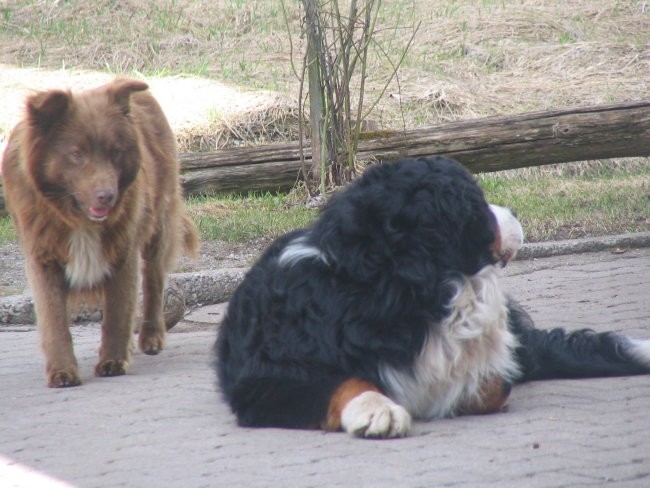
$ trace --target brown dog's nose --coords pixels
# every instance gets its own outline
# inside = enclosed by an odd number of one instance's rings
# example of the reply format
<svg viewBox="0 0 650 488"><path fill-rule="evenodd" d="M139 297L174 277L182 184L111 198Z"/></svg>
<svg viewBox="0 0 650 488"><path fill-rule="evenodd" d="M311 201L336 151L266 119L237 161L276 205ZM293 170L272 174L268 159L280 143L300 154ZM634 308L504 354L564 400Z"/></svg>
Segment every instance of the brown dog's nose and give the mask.
<svg viewBox="0 0 650 488"><path fill-rule="evenodd" d="M97 190L95 193L95 198L98 204L104 206L110 206L113 202L115 195L113 191L109 189L104 189L102 190Z"/></svg>

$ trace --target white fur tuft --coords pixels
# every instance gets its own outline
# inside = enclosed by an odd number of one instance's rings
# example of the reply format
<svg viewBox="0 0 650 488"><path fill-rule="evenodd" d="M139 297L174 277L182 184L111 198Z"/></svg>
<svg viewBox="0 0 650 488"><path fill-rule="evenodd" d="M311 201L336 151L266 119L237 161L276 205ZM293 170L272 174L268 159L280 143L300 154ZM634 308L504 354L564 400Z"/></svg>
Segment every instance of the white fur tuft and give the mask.
<svg viewBox="0 0 650 488"><path fill-rule="evenodd" d="M500 254L510 260L515 256L518 250L522 247L524 239L524 235L522 227L520 223L510 210L506 208L494 205L489 205L490 209L495 217L499 227L501 240L500 245Z"/></svg>
<svg viewBox="0 0 650 488"><path fill-rule="evenodd" d="M98 231L91 229L89 230L78 230L73 232L70 237L69 246L69 259L65 269L66 278L72 288L83 289L91 288L95 286L105 279L111 272L110 267L104 256L101 241L101 237Z"/></svg>
<svg viewBox="0 0 650 488"><path fill-rule="evenodd" d="M629 339L630 343L629 353L634 359L650 368L650 340L645 340Z"/></svg>
<svg viewBox="0 0 650 488"><path fill-rule="evenodd" d="M354 437L383 438L403 437L407 435L411 424L411 417L405 409L380 393L368 391L355 397L346 405L341 414L341 423L344 430Z"/></svg>
<svg viewBox="0 0 650 488"><path fill-rule="evenodd" d="M303 259L318 259L326 263L327 261L324 255L317 247L306 244L307 236L300 236L291 241L284 249L278 259L279 266L291 266Z"/></svg>

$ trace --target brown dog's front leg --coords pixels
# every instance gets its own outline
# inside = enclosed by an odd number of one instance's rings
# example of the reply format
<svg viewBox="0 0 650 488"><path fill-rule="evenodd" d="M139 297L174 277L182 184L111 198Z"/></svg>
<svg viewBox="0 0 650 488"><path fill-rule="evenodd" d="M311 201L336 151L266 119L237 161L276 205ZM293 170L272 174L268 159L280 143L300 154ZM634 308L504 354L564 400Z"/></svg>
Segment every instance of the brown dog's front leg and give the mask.
<svg viewBox="0 0 650 488"><path fill-rule="evenodd" d="M27 263L27 273L34 297L35 311L42 349L45 356L47 386L52 387L63 387L76 386L81 384L77 363L74 355L72 338L69 329L67 306L67 286L62 270L53 264L48 265L28 258Z"/></svg>
<svg viewBox="0 0 650 488"><path fill-rule="evenodd" d="M101 332L101 344L99 354L99 361L95 368L95 375L100 377L124 375L127 371L131 355L132 339L135 323L138 289L138 271L139 261L136 249L130 251L129 255L122 264L107 280L104 287L104 313Z"/></svg>
<svg viewBox="0 0 650 488"><path fill-rule="evenodd" d="M165 249L158 235L146 248L144 254L144 268L142 285L143 297L143 319L139 334L139 349L146 354L157 355L165 346L166 330L163 308L164 290L166 280L165 257Z"/></svg>

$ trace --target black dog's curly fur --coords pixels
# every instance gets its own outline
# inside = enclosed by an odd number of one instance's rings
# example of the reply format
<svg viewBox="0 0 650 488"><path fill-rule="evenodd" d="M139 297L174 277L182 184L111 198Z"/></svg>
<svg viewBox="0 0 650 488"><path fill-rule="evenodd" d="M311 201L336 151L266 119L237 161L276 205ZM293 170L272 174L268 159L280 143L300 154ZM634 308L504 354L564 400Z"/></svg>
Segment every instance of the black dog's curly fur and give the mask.
<svg viewBox="0 0 650 488"><path fill-rule="evenodd" d="M384 366L408 372L427 340L434 340L450 311L450 303L464 277L470 277L496 262L491 247L496 237L495 218L473 177L454 161L438 157L405 160L373 167L331 200L313 225L278 238L252 268L232 298L215 346L219 386L241 425L304 428L321 426L327 413L328 404L337 387L352 377L371 382L386 394L388 389L380 370ZM623 336L579 332L566 338L561 331L550 334L535 329L527 313L510 300L509 327L521 343L513 353L521 369L520 380L554 376L578 376L649 373L648 357L645 362L628 352L631 342Z"/></svg>

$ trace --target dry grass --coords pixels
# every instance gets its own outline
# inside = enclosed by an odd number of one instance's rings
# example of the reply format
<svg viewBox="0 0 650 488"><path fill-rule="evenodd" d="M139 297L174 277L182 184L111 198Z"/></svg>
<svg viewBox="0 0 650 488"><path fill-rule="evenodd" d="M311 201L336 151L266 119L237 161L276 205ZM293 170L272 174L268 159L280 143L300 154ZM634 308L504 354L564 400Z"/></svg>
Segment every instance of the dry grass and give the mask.
<svg viewBox="0 0 650 488"><path fill-rule="evenodd" d="M178 76L162 77L143 77L160 103L177 135L180 151L204 151L254 142L261 143L275 140L295 137L297 130L297 112L292 97L267 90L250 90L230 86L216 80ZM102 84L113 78L112 74L93 71L67 70L52 71L32 68L18 68L0 65L0 106L5 108L0 114L0 147L12 128L22 116L24 98L36 90L42 90L54 87L65 87L78 90ZM130 76L142 77L139 73Z"/></svg>
<svg viewBox="0 0 650 488"><path fill-rule="evenodd" d="M646 75L650 69L650 14L643 9L646 2L589 1L562 2L530 1L483 2L484 8L474 6L479 2L455 2L457 9L446 17L438 15L439 9L424 18L426 33L423 40L429 48L419 44L408 58L410 62L403 71L402 93L411 99L409 120L426 123L555 108L576 105L594 104L645 98L650 94L650 81ZM439 5L451 2L432 2Z"/></svg>
<svg viewBox="0 0 650 488"><path fill-rule="evenodd" d="M300 1L285 0L294 46L290 46L280 0L217 0L209 3L186 0L99 0L93 3L76 0L3 0L0 5L0 151L10 129L21 115L24 96L34 89L68 86L76 89L96 85L117 74L142 77L149 82L178 135L181 151L194 151L297 138L297 80L292 66L299 66L305 46L300 36ZM534 0L383 0L375 54L370 63L366 97L367 107L379 100L369 117L382 129L412 128L478 117L650 98L650 2L643 0L573 0L569 2ZM539 239L650 229L649 164L647 159L569 164L493 174L494 182L527 179L528 183L506 188L509 199L520 190L529 201L516 204L521 214L538 215L528 225ZM582 184L588 194L597 191L610 196L611 203L584 198L581 202L567 201L548 218L543 215L547 199L563 200L548 179L568 176L600 179L605 188ZM608 173L630 172L619 181L629 190L626 197L606 193ZM396 78L389 82L401 50L417 28L415 39ZM616 206L618 200L624 201L616 215L607 215L607 209ZM572 206L584 207L580 216L563 211ZM566 191L578 194L583 191L576 187ZM635 207L626 213L625 205Z"/></svg>
<svg viewBox="0 0 650 488"><path fill-rule="evenodd" d="M539 0L418 0L383 0L376 53L386 50L393 62L420 20L421 24L398 77L390 83L385 95L370 116L384 128L415 127L482 116L647 98L650 94L650 9L647 1L623 0L574 0L570 3ZM304 46L299 35L301 14L298 2L286 1L294 45L290 47L279 0L194 2L187 0L101 0L96 2L14 0L3 3L0 19L0 62L15 67L107 71L116 74L140 73L148 78L180 74L255 90L270 90L284 95L275 100L265 92L252 92L262 100L257 108L228 113L217 89L210 97L204 91L197 94L205 109L194 127L184 127L180 139L184 149L206 149L245 142L295 138L297 81L290 64L299 65ZM378 55L371 62L367 100L369 105L379 98L393 70L387 57Z"/></svg>

